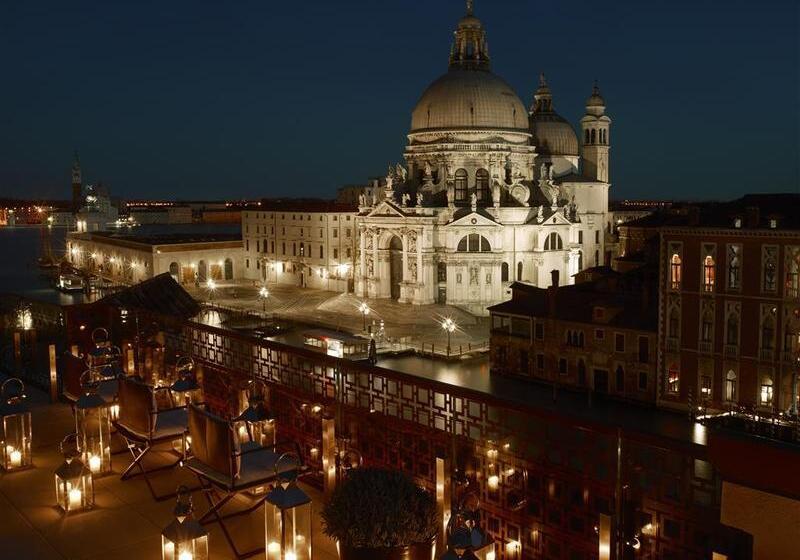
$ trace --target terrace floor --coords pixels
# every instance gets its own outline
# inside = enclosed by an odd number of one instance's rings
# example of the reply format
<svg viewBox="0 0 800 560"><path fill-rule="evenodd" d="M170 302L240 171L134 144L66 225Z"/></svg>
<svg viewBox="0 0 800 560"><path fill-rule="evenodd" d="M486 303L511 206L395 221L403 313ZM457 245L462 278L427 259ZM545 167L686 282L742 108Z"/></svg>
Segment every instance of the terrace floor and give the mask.
<svg viewBox="0 0 800 560"><path fill-rule="evenodd" d="M95 480L96 507L90 511L64 516L55 505L54 472L64 459L57 449L61 439L75 429L70 407L62 403L50 404L41 392L29 388L27 392L32 406L34 468L0 474L0 557L10 559L73 559L156 560L161 558L161 531L173 518L174 499L155 502L141 476L122 482L118 474L129 464L130 454L126 451L111 458L115 473ZM263 507L250 514L229 521L239 551L249 550L263 545L264 533ZM313 539L313 558L321 560L333 560L337 558L334 544L322 534L316 511L321 503L321 492L304 486L313 499L314 516ZM185 470L178 468L153 474L154 486L157 492L167 494L181 484L196 486L196 480ZM217 560L234 558L218 525L208 524L211 557ZM206 510L207 504L201 492L194 492L193 497L197 517ZM175 456L165 450L158 453L151 465L174 461ZM244 507L247 503L243 497L239 505Z"/></svg>

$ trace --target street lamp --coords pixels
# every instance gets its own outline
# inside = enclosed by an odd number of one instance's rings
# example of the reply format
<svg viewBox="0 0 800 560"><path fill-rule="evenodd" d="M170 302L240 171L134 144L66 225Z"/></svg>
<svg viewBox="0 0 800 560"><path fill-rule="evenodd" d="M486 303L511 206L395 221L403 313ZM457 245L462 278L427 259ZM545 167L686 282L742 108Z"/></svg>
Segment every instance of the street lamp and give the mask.
<svg viewBox="0 0 800 560"><path fill-rule="evenodd" d="M206 286L209 292L209 300L213 302L214 293L217 287L216 283L213 279L209 278L206 283Z"/></svg>
<svg viewBox="0 0 800 560"><path fill-rule="evenodd" d="M262 286L259 291L258 294L259 296L262 300L263 312L266 313L266 303L267 299L269 296L269 291L266 286Z"/></svg>
<svg viewBox="0 0 800 560"><path fill-rule="evenodd" d="M366 333L367 327L366 318L370 311L370 309L366 302L361 302L358 307L359 312L363 315L363 329Z"/></svg>
<svg viewBox="0 0 800 560"><path fill-rule="evenodd" d="M5 381L0 388L0 418L2 422L2 431L0 431L0 457L3 461L0 465L6 471L10 471L31 466L31 442L32 438L31 419L31 413L24 402L26 398L24 382L17 378L12 378ZM12 389L16 386L16 390Z"/></svg>
<svg viewBox="0 0 800 560"><path fill-rule="evenodd" d="M456 330L457 326L456 322L451 318L447 317L441 322L441 326L447 334L447 355L449 356L451 352L451 334Z"/></svg>
<svg viewBox="0 0 800 560"><path fill-rule="evenodd" d="M174 510L175 518L162 532L162 560L208 560L209 556L208 537L208 531L192 516L193 510L191 494L187 487L181 485L177 492L177 502Z"/></svg>

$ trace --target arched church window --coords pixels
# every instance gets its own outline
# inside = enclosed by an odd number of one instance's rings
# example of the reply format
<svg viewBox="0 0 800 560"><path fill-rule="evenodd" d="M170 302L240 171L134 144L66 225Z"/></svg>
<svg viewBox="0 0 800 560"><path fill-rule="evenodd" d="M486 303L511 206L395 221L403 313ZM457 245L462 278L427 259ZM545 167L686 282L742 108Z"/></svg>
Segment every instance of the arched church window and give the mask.
<svg viewBox="0 0 800 560"><path fill-rule="evenodd" d="M509 266L507 262L503 262L501 266L501 281L506 282L509 280Z"/></svg>
<svg viewBox="0 0 800 560"><path fill-rule="evenodd" d="M551 232L545 240L544 250L547 251L563 250L563 242L561 236L555 232Z"/></svg>
<svg viewBox="0 0 800 560"><path fill-rule="evenodd" d="M463 237L459 242L457 249L458 252L491 252L491 247L489 241L484 237L479 234L470 234Z"/></svg>
<svg viewBox="0 0 800 560"><path fill-rule="evenodd" d="M455 201L463 202L467 200L467 172L463 169L456 170L454 183L455 189Z"/></svg>
<svg viewBox="0 0 800 560"><path fill-rule="evenodd" d="M488 203L490 199L489 182L489 172L485 169L478 169L476 173L476 191L477 201L480 203Z"/></svg>
<svg viewBox="0 0 800 560"><path fill-rule="evenodd" d="M585 138L584 142L585 144L589 144L590 142L590 131L591 130L587 129L585 131Z"/></svg>
<svg viewBox="0 0 800 560"><path fill-rule="evenodd" d="M523 264L520 260L517 265L517 281L522 281Z"/></svg>
<svg viewBox="0 0 800 560"><path fill-rule="evenodd" d="M591 144L595 144L596 142L596 129L592 129L591 132L591 138L590 142Z"/></svg>

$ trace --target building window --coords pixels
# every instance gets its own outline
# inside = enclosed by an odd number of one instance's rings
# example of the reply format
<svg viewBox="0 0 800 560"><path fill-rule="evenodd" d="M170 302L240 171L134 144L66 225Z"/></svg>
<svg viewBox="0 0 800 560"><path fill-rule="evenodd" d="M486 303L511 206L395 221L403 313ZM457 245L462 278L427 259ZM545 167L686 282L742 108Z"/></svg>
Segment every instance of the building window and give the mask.
<svg viewBox="0 0 800 560"><path fill-rule="evenodd" d="M649 363L649 338L644 336L640 336L638 340L638 359L639 363L645 364Z"/></svg>
<svg viewBox="0 0 800 560"><path fill-rule="evenodd" d="M701 396L705 399L711 398L712 390L712 380L710 376L706 375L702 375L700 382L700 392Z"/></svg>
<svg viewBox="0 0 800 560"><path fill-rule="evenodd" d="M773 383L771 378L765 377L762 381L760 392L760 396L759 401L762 406L768 406L772 404L773 396Z"/></svg>
<svg viewBox="0 0 800 560"><path fill-rule="evenodd" d="M681 285L682 269L682 261L680 255L676 254L673 254L670 260L670 286L672 290L679 290Z"/></svg>
<svg viewBox="0 0 800 560"><path fill-rule="evenodd" d="M490 199L489 186L489 174L487 170L483 169L478 169L476 173L476 191L477 201L480 203L488 203Z"/></svg>
<svg viewBox="0 0 800 560"><path fill-rule="evenodd" d="M509 279L509 266L507 262L503 262L501 265L501 281L506 283Z"/></svg>
<svg viewBox="0 0 800 560"><path fill-rule="evenodd" d="M464 169L460 169L456 171L454 180L455 200L457 202L463 202L467 200L467 173Z"/></svg>
<svg viewBox="0 0 800 560"><path fill-rule="evenodd" d="M247 239L246 242L246 251L249 251L249 239Z"/></svg>
<svg viewBox="0 0 800 560"><path fill-rule="evenodd" d="M786 288L786 296L790 298L798 298L800 295L800 252L796 248L795 251L787 260L786 273L786 280L785 284Z"/></svg>
<svg viewBox="0 0 800 560"><path fill-rule="evenodd" d="M563 250L563 242L561 236L555 232L551 232L545 240L544 246L544 250L547 251Z"/></svg>
<svg viewBox="0 0 800 560"><path fill-rule="evenodd" d="M643 391L647 390L648 380L648 375L646 371L640 371L638 374L638 386L639 390Z"/></svg>
<svg viewBox="0 0 800 560"><path fill-rule="evenodd" d="M338 250L339 249L335 248L333 250L333 257L334 259L338 259Z"/></svg>
<svg viewBox="0 0 800 560"><path fill-rule="evenodd" d="M621 365L617 367L615 372L616 390L619 392L625 392L624 380L625 376L624 375L624 370Z"/></svg>
<svg viewBox="0 0 800 560"><path fill-rule="evenodd" d="M740 290L741 274L741 245L728 245L728 272L727 276L728 284L728 289L733 290Z"/></svg>
<svg viewBox="0 0 800 560"><path fill-rule="evenodd" d="M562 376L567 374L567 362L566 358L560 358L559 361L559 372Z"/></svg>
<svg viewBox="0 0 800 560"><path fill-rule="evenodd" d="M447 278L447 264L443 262L439 262L437 265L437 282L446 282Z"/></svg>
<svg viewBox="0 0 800 560"><path fill-rule="evenodd" d="M300 243L300 255L301 257L305 256L305 245L304 243Z"/></svg>
<svg viewBox="0 0 800 560"><path fill-rule="evenodd" d="M293 243L292 246L292 255L295 256L297 255L297 250L296 243Z"/></svg>
<svg viewBox="0 0 800 560"><path fill-rule="evenodd" d="M351 250L348 246L348 248L346 248L346 257L349 258L351 257Z"/></svg>
<svg viewBox="0 0 800 560"><path fill-rule="evenodd" d="M583 232L584 231L580 230L578 232L578 242L579 244L583 244Z"/></svg>
<svg viewBox="0 0 800 560"><path fill-rule="evenodd" d="M715 262L713 257L709 255L705 257L703 264L703 289L707 292L711 292L714 290L715 278Z"/></svg>
<svg viewBox="0 0 800 560"><path fill-rule="evenodd" d="M737 378L735 372L730 369L726 375L725 399L729 402L735 402L737 398Z"/></svg>
<svg viewBox="0 0 800 560"><path fill-rule="evenodd" d="M738 346L739 340L739 319L737 314L731 314L728 318L726 324L726 344L732 346Z"/></svg>
<svg viewBox="0 0 800 560"><path fill-rule="evenodd" d="M537 369L541 369L540 370L544 369L544 355L542 354L537 354L536 358L537 364Z"/></svg>
<svg viewBox="0 0 800 560"><path fill-rule="evenodd" d="M284 242L282 242L282 255L286 255L286 243Z"/></svg>
<svg viewBox="0 0 800 560"><path fill-rule="evenodd" d="M334 229L333 232L333 238L338 238L338 229Z"/></svg>
<svg viewBox="0 0 800 560"><path fill-rule="evenodd" d="M673 309L669 312L668 327L668 337L675 339L679 338L680 332L680 320L679 313L677 309Z"/></svg>
<svg viewBox="0 0 800 560"><path fill-rule="evenodd" d="M776 284L776 269L778 248L775 246L763 246L762 251L762 266L763 270L762 291L767 292L775 292L777 287Z"/></svg>
<svg viewBox="0 0 800 560"><path fill-rule="evenodd" d="M600 242L600 230L595 230L595 244L599 244Z"/></svg>
<svg viewBox="0 0 800 560"><path fill-rule="evenodd" d="M673 394L678 394L679 392L680 375L679 370L677 364L671 364L668 370L667 385L667 389L668 393Z"/></svg>
<svg viewBox="0 0 800 560"><path fill-rule="evenodd" d="M324 246L320 245L319 250L319 258L322 259L324 258L324 252L323 247Z"/></svg>
<svg viewBox="0 0 800 560"><path fill-rule="evenodd" d="M771 350L774 348L775 326L774 318L770 312L763 320L761 331L761 348L765 350Z"/></svg>
<svg viewBox="0 0 800 560"><path fill-rule="evenodd" d="M250 269L249 268L249 263L250 261L248 257L246 260L246 268Z"/></svg>
<svg viewBox="0 0 800 560"><path fill-rule="evenodd" d="M457 284L461 284L462 282L462 273L457 273L456 276L456 282Z"/></svg>
<svg viewBox="0 0 800 560"><path fill-rule="evenodd" d="M527 351L521 350L519 356L519 366L521 371L527 374L528 370L529 360Z"/></svg>
<svg viewBox="0 0 800 560"><path fill-rule="evenodd" d="M256 252L260 252L260 240L256 240Z"/></svg>
<svg viewBox="0 0 800 560"><path fill-rule="evenodd" d="M536 322L538 323L535 323L535 328L534 330L535 334L535 338L538 340L543 340L544 336L544 324L540 322Z"/></svg>
<svg viewBox="0 0 800 560"><path fill-rule="evenodd" d="M350 228L346 228L345 231L345 236L346 238L350 238L351 236L351 230Z"/></svg>
<svg viewBox="0 0 800 560"><path fill-rule="evenodd" d="M596 329L595 332L595 339L599 341L605 340L604 339L604 330L600 329Z"/></svg>
<svg viewBox="0 0 800 560"><path fill-rule="evenodd" d="M578 382L581 386L586 384L586 367L585 363L583 359L579 359L577 364L578 378Z"/></svg>
<svg viewBox="0 0 800 560"><path fill-rule="evenodd" d="M711 343L713 339L713 315L709 312L705 312L701 320L701 342Z"/></svg>
<svg viewBox="0 0 800 560"><path fill-rule="evenodd" d="M625 352L625 337L624 333L615 333L615 352Z"/></svg>
<svg viewBox="0 0 800 560"><path fill-rule="evenodd" d="M458 244L457 249L458 252L491 252L491 247L489 241L481 235L477 234L470 234L461 238Z"/></svg>

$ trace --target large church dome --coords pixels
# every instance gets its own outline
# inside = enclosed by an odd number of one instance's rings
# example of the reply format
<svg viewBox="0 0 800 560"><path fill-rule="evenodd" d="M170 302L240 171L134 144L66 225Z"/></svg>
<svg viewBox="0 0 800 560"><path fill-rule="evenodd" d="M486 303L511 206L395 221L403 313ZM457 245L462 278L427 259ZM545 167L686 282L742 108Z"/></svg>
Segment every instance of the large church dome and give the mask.
<svg viewBox="0 0 800 560"><path fill-rule="evenodd" d="M465 128L526 130L528 125L527 110L522 102L513 90L505 81L488 71L451 68L448 72L436 80L425 90L412 113L411 132L430 129L461 129Z"/></svg>
<svg viewBox="0 0 800 560"><path fill-rule="evenodd" d="M491 73L489 52L484 30L480 21L472 12L472 1L467 2L467 15L459 20L450 56L449 71L431 84L422 95L412 113L411 132L440 129L480 129L511 130L528 132L527 112L524 105L514 91L505 81Z"/></svg>

